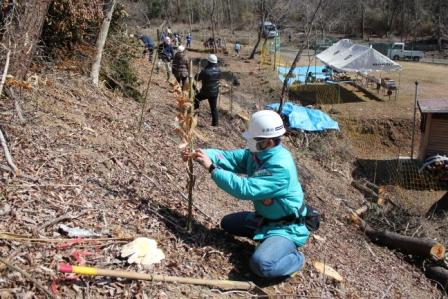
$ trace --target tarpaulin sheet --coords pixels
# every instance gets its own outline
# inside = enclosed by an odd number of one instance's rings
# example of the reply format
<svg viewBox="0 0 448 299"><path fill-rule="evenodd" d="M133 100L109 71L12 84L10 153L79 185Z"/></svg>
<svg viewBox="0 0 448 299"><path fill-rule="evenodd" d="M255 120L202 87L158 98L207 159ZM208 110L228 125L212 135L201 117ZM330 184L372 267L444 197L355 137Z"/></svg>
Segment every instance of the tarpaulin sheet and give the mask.
<svg viewBox="0 0 448 299"><path fill-rule="evenodd" d="M329 130L339 130L339 126L338 123L325 113L317 109L308 108L294 104L290 102L286 102L283 106L282 113L288 117L289 124L289 128L292 129L301 130L311 132L317 132ZM278 109L279 105L278 103L275 103L266 105L266 108L274 110Z"/></svg>
<svg viewBox="0 0 448 299"><path fill-rule="evenodd" d="M302 83L305 82L306 77L307 73L311 72L313 76L317 79L324 79L326 78L326 74L321 71L326 67L324 66L299 66L294 69L293 73L293 77L288 80L288 85L292 84L293 82L298 81ZM286 76L289 71L290 67L277 67L277 71L279 79L279 80L283 82Z"/></svg>

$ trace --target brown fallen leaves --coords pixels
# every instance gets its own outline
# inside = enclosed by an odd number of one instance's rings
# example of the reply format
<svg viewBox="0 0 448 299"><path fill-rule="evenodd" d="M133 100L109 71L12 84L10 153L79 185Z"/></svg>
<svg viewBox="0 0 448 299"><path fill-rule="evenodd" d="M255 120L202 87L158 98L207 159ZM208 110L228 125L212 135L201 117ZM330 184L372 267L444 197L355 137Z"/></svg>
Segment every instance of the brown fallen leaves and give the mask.
<svg viewBox="0 0 448 299"><path fill-rule="evenodd" d="M188 92L182 90L180 85L176 83L173 87L179 112L176 117L176 133L180 136L181 140L181 144L179 144L179 148L182 149L187 148L192 142L195 133L195 129L197 125L197 118L194 114L194 109L193 100L188 97Z"/></svg>

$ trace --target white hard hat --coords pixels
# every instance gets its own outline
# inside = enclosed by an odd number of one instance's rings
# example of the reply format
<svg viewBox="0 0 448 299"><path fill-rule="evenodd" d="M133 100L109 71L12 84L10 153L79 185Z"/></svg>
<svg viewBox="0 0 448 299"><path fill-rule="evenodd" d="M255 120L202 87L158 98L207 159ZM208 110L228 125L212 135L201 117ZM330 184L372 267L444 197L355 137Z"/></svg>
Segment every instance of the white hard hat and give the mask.
<svg viewBox="0 0 448 299"><path fill-rule="evenodd" d="M185 49L185 47L181 45L178 47L178 51L181 52L183 52Z"/></svg>
<svg viewBox="0 0 448 299"><path fill-rule="evenodd" d="M247 131L243 133L243 137L247 139L256 138L272 138L279 137L285 134L286 131L282 120L279 114L272 110L262 110L253 114L249 122L249 127Z"/></svg>
<svg viewBox="0 0 448 299"><path fill-rule="evenodd" d="M218 63L218 59L216 55L214 54L209 54L208 57L208 61L211 63L216 63L214 64Z"/></svg>
<svg viewBox="0 0 448 299"><path fill-rule="evenodd" d="M165 42L169 43L171 41L170 37L166 36L164 40L165 40Z"/></svg>

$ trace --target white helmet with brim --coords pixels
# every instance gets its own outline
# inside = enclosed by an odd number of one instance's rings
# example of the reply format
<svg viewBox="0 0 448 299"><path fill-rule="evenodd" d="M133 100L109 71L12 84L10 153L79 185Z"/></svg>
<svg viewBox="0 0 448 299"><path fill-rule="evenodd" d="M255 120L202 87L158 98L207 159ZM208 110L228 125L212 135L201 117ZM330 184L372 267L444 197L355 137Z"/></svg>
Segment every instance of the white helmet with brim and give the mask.
<svg viewBox="0 0 448 299"><path fill-rule="evenodd" d="M247 131L242 134L245 139L260 138L275 138L284 135L286 131L282 120L279 114L272 110L262 110L253 114L249 122L249 126Z"/></svg>

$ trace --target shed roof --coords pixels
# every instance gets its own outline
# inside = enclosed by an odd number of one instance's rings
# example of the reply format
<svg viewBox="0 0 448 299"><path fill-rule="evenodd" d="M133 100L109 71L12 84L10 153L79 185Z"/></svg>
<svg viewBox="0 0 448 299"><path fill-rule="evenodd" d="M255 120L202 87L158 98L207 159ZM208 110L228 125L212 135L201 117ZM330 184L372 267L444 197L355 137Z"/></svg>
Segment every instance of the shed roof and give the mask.
<svg viewBox="0 0 448 299"><path fill-rule="evenodd" d="M418 100L418 105L421 112L422 113L448 113L448 98L446 99L424 99Z"/></svg>

